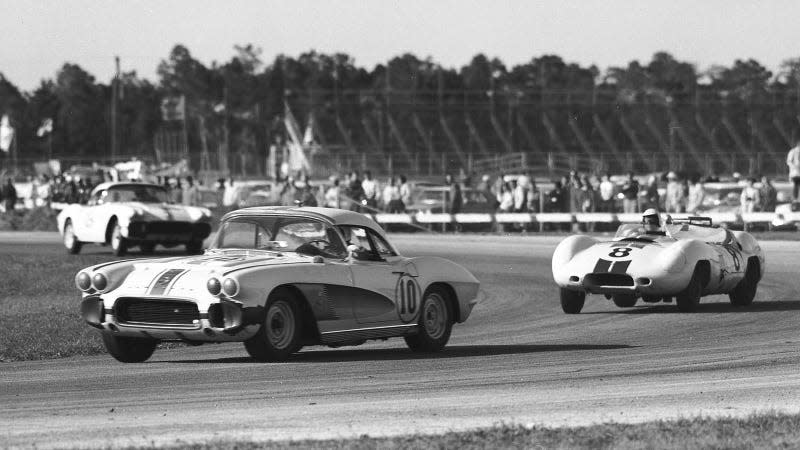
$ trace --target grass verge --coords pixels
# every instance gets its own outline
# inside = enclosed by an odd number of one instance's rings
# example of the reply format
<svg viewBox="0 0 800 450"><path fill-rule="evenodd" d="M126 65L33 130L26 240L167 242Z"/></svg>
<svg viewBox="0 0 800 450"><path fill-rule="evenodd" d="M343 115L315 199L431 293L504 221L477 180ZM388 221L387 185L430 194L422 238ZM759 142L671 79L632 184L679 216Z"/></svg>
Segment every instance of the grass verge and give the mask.
<svg viewBox="0 0 800 450"><path fill-rule="evenodd" d="M800 443L800 415L763 413L741 418L712 418L702 417L687 419L653 421L639 424L627 424L611 423L582 427L547 428L541 427L504 426L460 432L453 432L436 435L418 435L378 438L365 436L353 439L264 442L232 441L214 441L204 444L183 444L164 448L201 450L210 449L296 449L415 449L419 448L460 449L567 449L580 448L603 449L681 448L704 449L724 449L797 448Z"/></svg>
<svg viewBox="0 0 800 450"><path fill-rule="evenodd" d="M32 255L16 252L4 254L4 261L0 268L0 276L5 286L0 292L0 310L4 311L0 316L0 361L40 359L99 353L105 351L95 330L83 323L79 313L80 294L74 284L74 275L82 268L108 260L107 255Z"/></svg>

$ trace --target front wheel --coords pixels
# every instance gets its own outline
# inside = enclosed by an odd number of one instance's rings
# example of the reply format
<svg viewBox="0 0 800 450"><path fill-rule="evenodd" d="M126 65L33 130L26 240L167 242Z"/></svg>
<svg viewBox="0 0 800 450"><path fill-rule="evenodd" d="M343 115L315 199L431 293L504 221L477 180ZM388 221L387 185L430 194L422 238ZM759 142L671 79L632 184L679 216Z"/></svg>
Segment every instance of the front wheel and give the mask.
<svg viewBox="0 0 800 450"><path fill-rule="evenodd" d="M583 291L577 291L561 288L560 291L560 301L563 312L567 314L577 314L581 312L585 302L586 293Z"/></svg>
<svg viewBox="0 0 800 450"><path fill-rule="evenodd" d="M757 259L749 261L744 278L736 286L729 294L730 303L734 306L743 307L752 304L756 294L760 273L760 269Z"/></svg>
<svg viewBox="0 0 800 450"><path fill-rule="evenodd" d="M156 348L158 341L150 339L131 337L122 337L114 335L110 332L104 331L102 334L102 340L109 354L119 361L126 363L134 363L143 362L150 358Z"/></svg>
<svg viewBox="0 0 800 450"><path fill-rule="evenodd" d="M676 297L676 304L679 311L684 312L695 312L700 302L702 291L701 279L698 270L695 271L687 287L680 293Z"/></svg>
<svg viewBox="0 0 800 450"><path fill-rule="evenodd" d="M285 361L302 347L301 339L303 328L300 312L293 298L286 293L280 292L270 296L265 308L265 319L256 335L243 343L247 351L256 360L266 362Z"/></svg>
<svg viewBox="0 0 800 450"><path fill-rule="evenodd" d="M64 244L69 254L76 254L80 253L83 244L79 241L74 232L74 228L72 224L70 219L67 219L64 226L64 232L63 236Z"/></svg>
<svg viewBox="0 0 800 450"><path fill-rule="evenodd" d="M618 294L611 297L614 303L617 307L626 308L632 307L636 305L637 301L638 300L636 296L627 294Z"/></svg>
<svg viewBox="0 0 800 450"><path fill-rule="evenodd" d="M422 301L417 334L406 336L405 341L411 350L417 352L437 352L442 350L449 340L453 323L453 316L447 293L443 288L433 287L427 290Z"/></svg>
<svg viewBox="0 0 800 450"><path fill-rule="evenodd" d="M127 240L122 236L120 224L114 223L111 235L110 242L113 254L116 256L123 256L126 254L128 246Z"/></svg>

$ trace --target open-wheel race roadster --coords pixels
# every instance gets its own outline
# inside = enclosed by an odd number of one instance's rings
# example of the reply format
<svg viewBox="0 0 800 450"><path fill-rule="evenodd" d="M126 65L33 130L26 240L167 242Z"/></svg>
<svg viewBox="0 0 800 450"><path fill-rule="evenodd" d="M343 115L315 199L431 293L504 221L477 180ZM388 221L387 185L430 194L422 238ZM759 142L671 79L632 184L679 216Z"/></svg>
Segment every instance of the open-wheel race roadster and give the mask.
<svg viewBox="0 0 800 450"><path fill-rule="evenodd" d="M85 321L100 330L108 352L122 362L140 362L149 359L159 341L174 340L195 343L241 341L252 358L264 361L282 361L305 345L352 346L368 340L402 336L413 351L430 352L441 350L449 340L452 325L466 320L477 301L479 282L462 266L438 257L402 257L388 241L382 229L374 221L358 213L335 209L300 207L253 207L234 211L224 216L211 248L202 256L116 261L87 268L76 274L76 283L82 294L81 312Z"/></svg>
<svg viewBox="0 0 800 450"><path fill-rule="evenodd" d="M696 310L702 296L726 293L734 306L746 306L752 303L765 269L765 255L755 238L749 233L714 227L708 217L689 217L682 219L668 219L662 230L648 230L638 224L622 224L612 240L603 240L583 235L569 236L558 245L552 258L553 277L560 289L560 300L563 311L568 314L577 314L582 310L587 294L602 294L619 307L634 307L640 297L645 302L675 301L680 311L689 312Z"/></svg>

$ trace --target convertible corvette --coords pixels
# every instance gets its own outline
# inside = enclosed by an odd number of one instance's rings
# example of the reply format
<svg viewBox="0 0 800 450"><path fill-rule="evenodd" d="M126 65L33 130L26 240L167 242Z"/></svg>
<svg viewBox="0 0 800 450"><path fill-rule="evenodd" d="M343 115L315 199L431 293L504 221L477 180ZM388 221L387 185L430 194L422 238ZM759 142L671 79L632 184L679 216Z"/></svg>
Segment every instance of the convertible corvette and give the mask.
<svg viewBox="0 0 800 450"><path fill-rule="evenodd" d="M100 184L93 189L87 205L71 204L61 211L57 219L59 229L68 252L74 254L79 253L84 243L95 243L109 245L116 256L124 255L130 247L137 246L145 253L151 253L157 244L169 247L183 244L191 255L202 252L203 241L211 234L211 212L206 208L169 204L166 190L162 186L146 183L114 182Z"/></svg>
<svg viewBox="0 0 800 450"><path fill-rule="evenodd" d="M260 361L280 361L307 345L327 345L333 347L361 344L367 340L402 336L413 351L430 352L441 350L449 340L452 325L466 320L477 301L479 283L465 268L439 257L402 257L390 243L378 224L361 214L337 209L302 207L255 207L233 211L224 216L212 246L202 256L130 260L96 265L78 272L75 282L82 292L81 315L88 324L99 329L108 352L121 362L140 362L149 359L159 341L184 341L192 344L241 341L250 355Z"/></svg>
<svg viewBox="0 0 800 450"><path fill-rule="evenodd" d="M569 236L557 246L552 259L553 277L560 289L560 298L563 311L568 314L577 314L583 309L586 294L601 294L610 299L619 307L634 307L640 297L645 302L671 302L674 296L678 310L685 312L694 312L702 296L726 293L734 306L746 306L752 303L765 268L765 255L757 241L749 233L714 227L708 217L690 217L683 219L668 220L661 231L648 231L635 224L622 224L610 242L583 235Z"/></svg>

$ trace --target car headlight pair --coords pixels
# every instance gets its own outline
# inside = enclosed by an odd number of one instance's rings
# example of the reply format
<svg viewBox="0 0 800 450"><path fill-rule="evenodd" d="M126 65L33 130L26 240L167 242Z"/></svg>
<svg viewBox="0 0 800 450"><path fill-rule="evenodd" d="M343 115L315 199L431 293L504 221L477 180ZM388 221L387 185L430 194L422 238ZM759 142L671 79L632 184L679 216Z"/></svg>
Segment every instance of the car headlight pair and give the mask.
<svg viewBox="0 0 800 450"><path fill-rule="evenodd" d="M234 278L226 278L222 281L215 277L211 277L207 282L207 289L211 295L216 296L223 294L228 297L235 297L239 292L239 284Z"/></svg>
<svg viewBox="0 0 800 450"><path fill-rule="evenodd" d="M76 275L75 280L77 288L84 292L94 291L103 292L108 286L108 279L106 275L100 272L90 275L86 272L81 272Z"/></svg>

